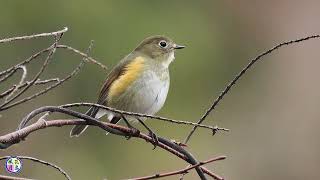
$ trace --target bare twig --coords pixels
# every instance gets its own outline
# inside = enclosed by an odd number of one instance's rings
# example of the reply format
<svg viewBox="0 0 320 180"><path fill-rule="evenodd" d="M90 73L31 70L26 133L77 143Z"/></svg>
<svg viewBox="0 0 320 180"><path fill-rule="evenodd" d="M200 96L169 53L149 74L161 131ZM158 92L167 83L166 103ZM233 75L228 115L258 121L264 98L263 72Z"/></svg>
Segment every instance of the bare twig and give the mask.
<svg viewBox="0 0 320 180"><path fill-rule="evenodd" d="M184 174L188 173L188 171L195 168L203 165L208 164L215 161L223 160L227 157L223 156L218 156L220 157L213 158L206 161L200 162L194 165L189 166L186 168L169 172L165 173L161 173L148 176L133 178L130 179L133 180L145 180L159 178L170 176L178 175L180 174Z"/></svg>
<svg viewBox="0 0 320 180"><path fill-rule="evenodd" d="M83 59L75 69L68 75L67 76L56 83L34 94L30 96L15 102L11 104L6 106L7 107L0 107L0 111L2 111L10 108L15 106L33 99L41 95L46 93L54 88L55 88L71 78L77 74L78 74L81 69L84 65L87 60L88 55L87 54L83 54ZM89 46L88 51L90 50L93 44L93 41L92 41Z"/></svg>
<svg viewBox="0 0 320 180"><path fill-rule="evenodd" d="M267 50L260 54L256 57L250 61L251 62L245 66L235 77L225 88L221 93L214 101L212 104L206 111L202 116L197 123L197 124L201 124L207 117L211 112L211 111L215 109L215 108L223 98L229 91L233 85L235 85L238 80L257 62L263 57L284 46L293 44L298 43L304 41L310 40L311 39L320 38L320 35L311 35L313 36L309 36L302 38L294 40L283 42L277 45L272 48ZM185 143L187 143L197 128L197 126L194 126L186 138L184 142Z"/></svg>
<svg viewBox="0 0 320 180"><path fill-rule="evenodd" d="M52 48L52 46L49 47L38 52L34 54L28 58L17 64L1 72L0 71L0 76L6 74L7 74L6 76L0 79L0 82L4 81L6 79L12 75L18 68L20 66L25 65L29 63L44 53L45 53L51 50ZM107 69L107 67L98 61L84 53L76 49L66 45L57 45L57 49L61 48L62 49L66 49L87 59L91 63L99 65L101 68L106 69Z"/></svg>
<svg viewBox="0 0 320 180"><path fill-rule="evenodd" d="M24 72L23 73L20 80L19 84L14 88L13 89L10 94L6 97L5 102L7 102L10 97L18 90L18 87L22 85L25 81L27 74L27 70L25 66L20 66L19 69L20 69Z"/></svg>
<svg viewBox="0 0 320 180"><path fill-rule="evenodd" d="M61 107L69 108L70 107L74 107L85 106L92 107L90 106L96 107L110 111L121 114L126 115L132 116L139 117L147 118L156 119L177 124L191 125L212 130L213 132L220 131L229 131L229 129L217 127L218 126L209 126L195 123L187 121L177 120L167 118L158 116L144 114L138 113L130 112L119 110L109 107L98 104L91 103L87 103L83 102L84 103L76 103L61 105Z"/></svg>
<svg viewBox="0 0 320 180"><path fill-rule="evenodd" d="M51 50L52 48L52 46L49 47L38 52L34 54L28 58L13 66L1 72L0 71L0 76L7 74L5 75L7 76L5 76L0 79L0 83L8 78L14 74L19 67L27 64L34 60L38 57L44 53L45 53Z"/></svg>
<svg viewBox="0 0 320 180"><path fill-rule="evenodd" d="M57 35L56 39L53 45L52 44L52 49L49 53L39 72L33 77L33 79L30 84L29 84L21 90L21 91L11 98L7 100L1 105L0 104L0 109L4 109L5 106L16 99L29 89L38 79L40 76L44 71L56 50L56 47L58 43L62 36L62 34L58 34L60 35Z"/></svg>
<svg viewBox="0 0 320 180"><path fill-rule="evenodd" d="M0 99L8 95L9 94L11 94L13 90L17 89L18 90L22 88L31 83L31 81L28 81L22 84L17 86L18 85L14 85L10 88L4 92L0 94ZM61 80L58 78L54 78L50 79L42 80L38 79L34 84L35 85L42 85L53 82L58 82Z"/></svg>
<svg viewBox="0 0 320 180"><path fill-rule="evenodd" d="M3 180L35 180L33 179L32 179L20 177L7 176L3 175L0 174L0 179Z"/></svg>
<svg viewBox="0 0 320 180"><path fill-rule="evenodd" d="M72 47L65 45L58 45L57 48L61 48L66 49L70 51L80 55L84 57L85 57L86 60L90 62L99 66L105 70L108 70L108 68L104 65L98 61L88 56L87 54L80 51Z"/></svg>
<svg viewBox="0 0 320 180"><path fill-rule="evenodd" d="M41 37L55 36L66 32L67 30L68 32L68 28L66 27L63 29L55 32L45 33L37 34L25 36L17 37L15 37L3 39L0 40L0 44L2 43L13 42L11 41L26 40L33 39Z"/></svg>
<svg viewBox="0 0 320 180"><path fill-rule="evenodd" d="M31 161L45 165L53 168L59 171L66 179L71 180L70 176L61 168L58 166L52 163L47 162L43 160L38 159L33 157L23 156L15 156L18 157L20 159L30 160ZM4 160L10 158L10 156L3 156L5 157L0 157L0 160Z"/></svg>

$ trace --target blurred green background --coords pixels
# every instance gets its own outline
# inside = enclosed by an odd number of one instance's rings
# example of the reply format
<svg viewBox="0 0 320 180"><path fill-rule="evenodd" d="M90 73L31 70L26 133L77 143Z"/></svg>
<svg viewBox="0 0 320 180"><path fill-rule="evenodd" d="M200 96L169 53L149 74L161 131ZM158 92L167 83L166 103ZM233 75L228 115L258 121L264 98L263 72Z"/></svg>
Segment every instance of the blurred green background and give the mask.
<svg viewBox="0 0 320 180"><path fill-rule="evenodd" d="M55 31L67 26L69 30L63 37L61 42L83 51L87 48L91 40L95 40L91 55L110 68L133 49L141 40L150 35L163 34L188 47L176 53L176 59L170 68L171 78L170 90L165 106L158 115L178 119L196 121L219 93L241 68L259 53L282 41L292 39L319 32L320 26L316 17L320 15L319 9L320 1L228 1L203 0L199 1L150 1L146 0L134 1L61 1L10 1L2 0L0 8L0 39L14 36ZM320 120L319 103L320 98L319 71L319 43L316 39L296 45L284 48L265 58L252 69L245 76L225 98L214 113L209 116L205 123L232 129L229 133L217 133L213 138L207 130L198 129L190 143L188 148L200 161L219 155L227 155L226 160L208 165L208 168L228 179L319 179L320 149L319 133ZM136 139L127 140L113 135L105 136L102 130L92 127L80 138L69 138L69 127L41 130L28 137L26 141L0 152L0 156L7 155L24 155L31 156L54 163L66 170L73 179L122 179L178 169L186 166L186 163L159 148L153 151L151 145ZM107 72L92 64L87 64L82 70L80 74L53 91L30 102L0 113L0 134L2 135L14 130L22 118L33 109L46 105L57 105L75 102L96 102L97 93L106 76ZM4 70L52 43L52 38L38 39L4 44L0 45L0 70ZM41 79L57 77L62 77L71 71L82 58L64 50L58 50L49 68ZM178 141L183 141L191 127L150 120L146 122L160 135ZM21 176L39 179L62 179L61 175L51 169L25 161ZM12 79L0 85L1 92L18 81L20 75L16 74ZM39 67L43 59L28 66L29 80ZM196 173L191 172L184 179L197 179ZM0 174L7 174L4 169L0 167ZM34 88L27 95L40 89Z"/></svg>

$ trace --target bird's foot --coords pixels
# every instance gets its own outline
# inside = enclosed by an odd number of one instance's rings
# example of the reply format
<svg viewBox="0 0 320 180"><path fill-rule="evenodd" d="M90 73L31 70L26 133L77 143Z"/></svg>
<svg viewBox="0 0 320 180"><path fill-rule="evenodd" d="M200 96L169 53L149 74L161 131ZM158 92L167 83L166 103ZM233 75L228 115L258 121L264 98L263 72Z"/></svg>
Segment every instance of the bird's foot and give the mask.
<svg viewBox="0 0 320 180"><path fill-rule="evenodd" d="M153 150L156 148L159 143L158 137L157 136L153 131L149 131L149 135L152 139L152 142L151 142L154 146Z"/></svg>

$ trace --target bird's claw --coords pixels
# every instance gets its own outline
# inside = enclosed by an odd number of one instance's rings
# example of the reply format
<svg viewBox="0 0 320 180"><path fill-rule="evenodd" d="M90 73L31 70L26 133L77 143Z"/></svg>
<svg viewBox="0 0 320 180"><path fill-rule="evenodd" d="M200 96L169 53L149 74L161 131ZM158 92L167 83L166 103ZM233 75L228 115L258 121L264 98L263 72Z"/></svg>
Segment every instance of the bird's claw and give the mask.
<svg viewBox="0 0 320 180"><path fill-rule="evenodd" d="M156 148L159 143L158 137L157 136L154 132L150 131L149 134L149 135L152 139L152 143L154 146L153 150Z"/></svg>

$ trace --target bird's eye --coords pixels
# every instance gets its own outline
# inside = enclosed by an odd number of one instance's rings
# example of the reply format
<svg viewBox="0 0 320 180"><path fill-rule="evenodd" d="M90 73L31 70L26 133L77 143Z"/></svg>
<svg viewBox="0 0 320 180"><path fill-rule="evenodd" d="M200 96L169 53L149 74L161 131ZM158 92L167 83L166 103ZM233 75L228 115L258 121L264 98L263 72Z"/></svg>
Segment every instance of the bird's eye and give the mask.
<svg viewBox="0 0 320 180"><path fill-rule="evenodd" d="M159 43L160 47L164 48L168 46L167 45L166 41L160 41Z"/></svg>

